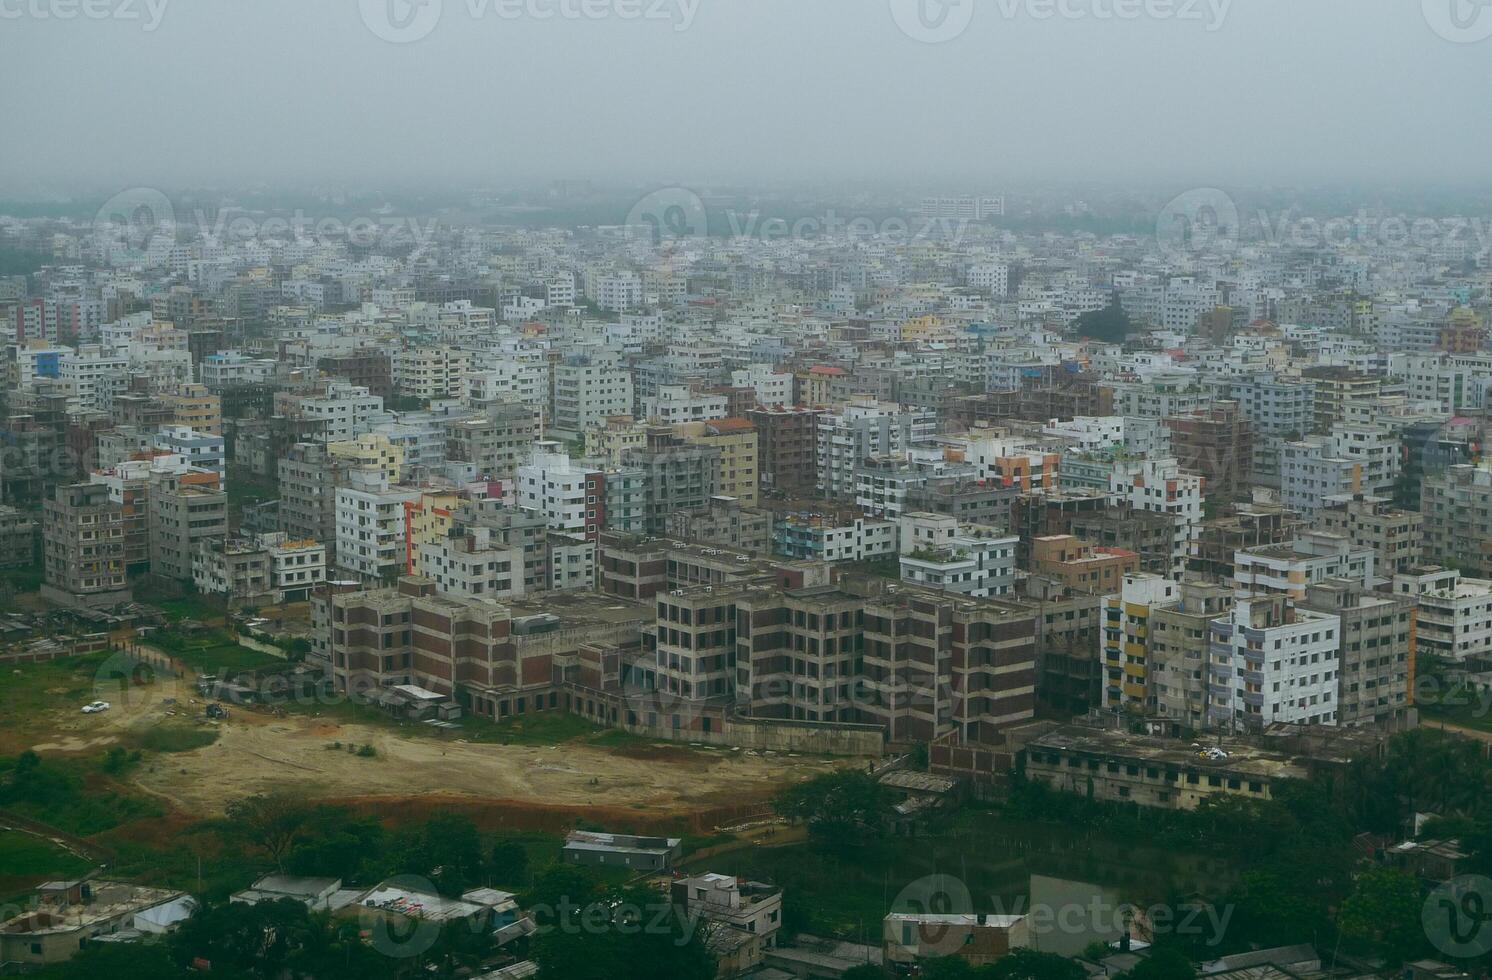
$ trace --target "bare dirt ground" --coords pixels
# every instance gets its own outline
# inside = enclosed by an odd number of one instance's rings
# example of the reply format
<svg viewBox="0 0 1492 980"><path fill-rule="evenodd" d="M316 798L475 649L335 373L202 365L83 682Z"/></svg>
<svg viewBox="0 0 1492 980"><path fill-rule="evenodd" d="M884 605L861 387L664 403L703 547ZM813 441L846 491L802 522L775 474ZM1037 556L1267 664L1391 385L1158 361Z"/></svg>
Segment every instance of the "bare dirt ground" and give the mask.
<svg viewBox="0 0 1492 980"><path fill-rule="evenodd" d="M641 818L740 807L765 800L782 786L854 762L813 757L768 756L740 751L625 744L612 748L573 743L547 746L464 743L454 738L403 737L386 729L295 716L275 718L239 712L220 726L218 742L203 749L153 757L133 778L138 785L188 812L216 815L234 798L272 791L292 791L323 799L397 800L426 794L471 801L506 801L541 808L626 808ZM370 759L347 752L347 744L371 744L378 754ZM342 750L328 748L340 740Z"/></svg>

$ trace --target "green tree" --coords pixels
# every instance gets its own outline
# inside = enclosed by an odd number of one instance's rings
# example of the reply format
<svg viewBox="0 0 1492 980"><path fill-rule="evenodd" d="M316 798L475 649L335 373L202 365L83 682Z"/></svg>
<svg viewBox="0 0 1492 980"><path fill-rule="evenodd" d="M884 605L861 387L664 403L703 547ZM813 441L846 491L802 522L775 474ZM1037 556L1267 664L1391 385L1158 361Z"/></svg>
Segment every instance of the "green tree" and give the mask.
<svg viewBox="0 0 1492 980"><path fill-rule="evenodd" d="M375 818L359 815L345 806L318 805L310 812L302 835L294 842L285 864L290 872L298 875L335 877L350 880L359 878L385 847L385 831Z"/></svg>
<svg viewBox="0 0 1492 980"><path fill-rule="evenodd" d="M1130 970L1120 975L1121 980L1193 980L1198 974L1192 963L1180 952L1169 947L1156 947L1151 953Z"/></svg>
<svg viewBox="0 0 1492 980"><path fill-rule="evenodd" d="M1396 966L1417 955L1424 947L1422 916L1423 899L1418 881L1412 876L1391 868L1374 868L1359 875L1350 894L1342 904L1338 920L1343 938L1349 943Z"/></svg>
<svg viewBox="0 0 1492 980"><path fill-rule="evenodd" d="M247 842L263 850L282 873L285 869L285 861L292 848L306 829L312 814L311 807L301 799L285 794L255 795L230 802L225 809L228 828Z"/></svg>
<svg viewBox="0 0 1492 980"><path fill-rule="evenodd" d="M702 920L683 917L662 895L647 888L619 888L594 898L579 910L563 916L533 939L530 956L539 967L539 980L652 980L659 977L681 980L711 980L716 974L716 962L706 945L706 926Z"/></svg>
<svg viewBox="0 0 1492 980"><path fill-rule="evenodd" d="M70 960L49 967L30 975L35 980L97 980L102 977L111 980L186 980L190 973L172 960L169 950L164 944L151 942L136 943L112 943L87 945Z"/></svg>
<svg viewBox="0 0 1492 980"><path fill-rule="evenodd" d="M789 788L774 799L773 808L779 815L795 822L807 823L810 833L829 842L844 846L859 844L880 833L884 820L892 811L892 796L872 775L860 769L845 769L813 778Z"/></svg>
<svg viewBox="0 0 1492 980"><path fill-rule="evenodd" d="M847 969L842 975L842 980L885 980L887 975L883 969L872 964L864 964Z"/></svg>
<svg viewBox="0 0 1492 980"><path fill-rule="evenodd" d="M527 883L528 873L528 850L518 841L499 841L493 846L488 863L489 874L495 883L512 888L520 888Z"/></svg>
<svg viewBox="0 0 1492 980"><path fill-rule="evenodd" d="M403 872L428 877L442 894L455 895L482 881L483 865L482 849L479 833L470 819L458 814L437 814L403 842L401 868Z"/></svg>
<svg viewBox="0 0 1492 980"><path fill-rule="evenodd" d="M1078 963L1066 957L1053 953L1026 948L1019 948L979 971L980 980L1084 980L1086 972Z"/></svg>
<svg viewBox="0 0 1492 980"><path fill-rule="evenodd" d="M1075 323L1073 330L1076 336L1109 343L1122 343L1134 329L1132 322L1122 308L1116 293L1108 305L1102 309L1082 314Z"/></svg>
<svg viewBox="0 0 1492 980"><path fill-rule="evenodd" d="M600 879L593 872L572 865L558 864L546 869L536 876L530 888L521 895L519 904L533 915L539 926L550 925L557 919L559 910L566 906L584 906L593 900L600 890Z"/></svg>
<svg viewBox="0 0 1492 980"><path fill-rule="evenodd" d="M307 948L319 948L323 942L324 924L313 919L307 906L298 900L283 899L271 902L222 904L203 906L179 927L170 939L176 962L184 966L201 959L211 963L214 974L225 973L267 978L278 977L297 953Z"/></svg>

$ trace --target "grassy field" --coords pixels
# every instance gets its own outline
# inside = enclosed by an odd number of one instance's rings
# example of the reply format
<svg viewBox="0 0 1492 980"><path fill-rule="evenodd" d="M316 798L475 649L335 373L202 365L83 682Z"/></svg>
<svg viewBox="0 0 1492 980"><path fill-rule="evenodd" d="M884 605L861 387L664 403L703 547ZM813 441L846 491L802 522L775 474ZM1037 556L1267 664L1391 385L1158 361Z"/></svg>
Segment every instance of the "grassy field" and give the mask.
<svg viewBox="0 0 1492 980"><path fill-rule="evenodd" d="M1445 695L1419 696L1416 701L1423 723L1431 725L1441 722L1483 732L1492 732L1492 693L1473 691L1462 684L1448 689Z"/></svg>
<svg viewBox="0 0 1492 980"><path fill-rule="evenodd" d="M16 830L0 829L0 868L4 868L6 873L18 876L70 876L83 873L92 867L91 862L74 854L52 841L36 835Z"/></svg>
<svg viewBox="0 0 1492 980"><path fill-rule="evenodd" d="M164 650L185 663L197 673L217 673L254 670L283 665L284 659L238 645L226 631L218 629L205 629L189 635L170 631L157 632L148 637L149 644Z"/></svg>
<svg viewBox="0 0 1492 980"><path fill-rule="evenodd" d="M39 881L77 876L92 869L92 863L76 855L45 838L15 830L0 830L0 903L8 903L20 898Z"/></svg>
<svg viewBox="0 0 1492 980"><path fill-rule="evenodd" d="M48 737L55 731L50 716L58 710L76 711L84 704L97 698L93 681L96 673L107 657L106 652L85 656L9 668L0 679L0 754L10 754Z"/></svg>

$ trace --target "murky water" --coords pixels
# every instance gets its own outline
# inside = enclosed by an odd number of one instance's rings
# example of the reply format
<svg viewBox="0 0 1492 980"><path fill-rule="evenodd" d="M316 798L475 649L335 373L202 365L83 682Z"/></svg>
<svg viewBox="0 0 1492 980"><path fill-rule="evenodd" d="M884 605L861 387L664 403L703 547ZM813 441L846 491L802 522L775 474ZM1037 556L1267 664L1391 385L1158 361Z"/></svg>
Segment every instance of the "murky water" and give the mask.
<svg viewBox="0 0 1492 980"><path fill-rule="evenodd" d="M992 814L965 814L951 827L933 836L892 839L867 848L833 849L818 843L736 852L714 858L689 870L734 874L778 884L787 890L787 901L805 921L801 928L867 941L878 942L881 918L890 910L1031 915L1032 946L1049 951L1075 955L1092 941L1117 939L1127 920L1129 907L1171 906L1194 896L1216 896L1236 877L1236 867L1223 856L1189 853L1057 826L1004 820Z"/></svg>

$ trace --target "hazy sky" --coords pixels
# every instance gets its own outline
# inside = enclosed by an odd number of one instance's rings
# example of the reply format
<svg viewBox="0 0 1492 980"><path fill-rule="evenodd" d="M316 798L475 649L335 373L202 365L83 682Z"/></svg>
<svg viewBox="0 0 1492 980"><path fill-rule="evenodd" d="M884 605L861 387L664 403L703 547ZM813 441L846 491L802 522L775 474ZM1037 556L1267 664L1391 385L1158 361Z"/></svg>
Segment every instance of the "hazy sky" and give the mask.
<svg viewBox="0 0 1492 980"><path fill-rule="evenodd" d="M963 0L970 8L929 9L931 33L968 25L950 41L923 44L898 27L897 12L918 31L916 0L426 0L416 9L399 0L0 0L0 88L7 139L0 161L0 195L78 183L225 183L247 180L503 180L522 177L733 178L901 177L1226 182L1289 180L1460 181L1485 179L1492 148L1486 101L1492 92L1492 39L1473 40L1492 19L1482 0L1147 0ZM1459 3L1464 30L1434 10ZM1114 4L1138 7L1138 17L1114 17ZM419 40L390 42L401 28Z"/></svg>

